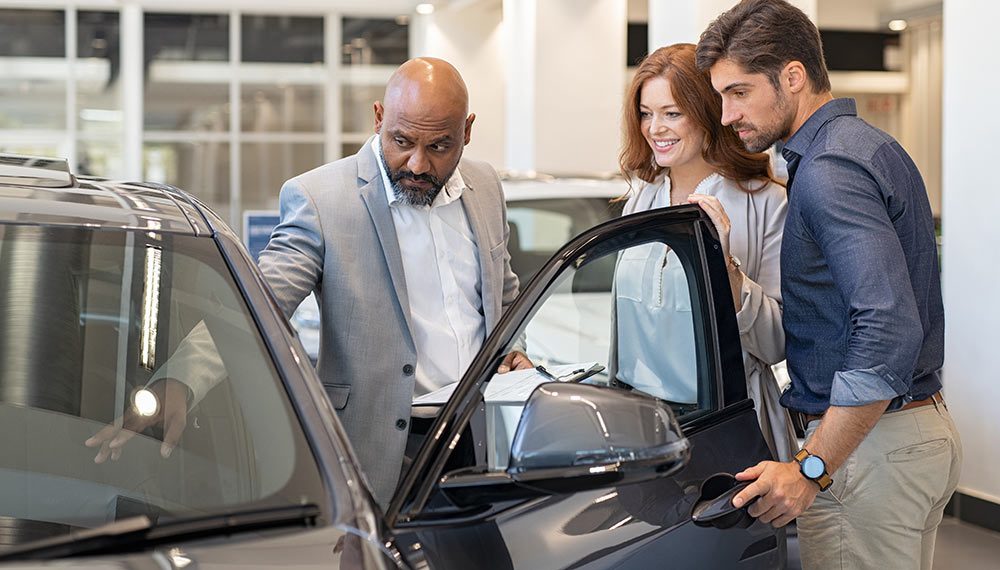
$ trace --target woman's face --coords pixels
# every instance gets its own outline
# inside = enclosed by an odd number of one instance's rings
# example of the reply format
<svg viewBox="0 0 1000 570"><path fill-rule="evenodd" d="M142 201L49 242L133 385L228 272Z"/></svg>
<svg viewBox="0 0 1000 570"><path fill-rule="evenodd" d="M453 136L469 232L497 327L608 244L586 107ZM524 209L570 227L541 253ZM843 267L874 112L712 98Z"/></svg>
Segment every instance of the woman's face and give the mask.
<svg viewBox="0 0 1000 570"><path fill-rule="evenodd" d="M704 146L705 134L692 119L686 116L675 102L669 80L662 77L648 79L641 87L639 100L640 128L652 151L655 162L661 167L679 168L694 161L701 161Z"/></svg>

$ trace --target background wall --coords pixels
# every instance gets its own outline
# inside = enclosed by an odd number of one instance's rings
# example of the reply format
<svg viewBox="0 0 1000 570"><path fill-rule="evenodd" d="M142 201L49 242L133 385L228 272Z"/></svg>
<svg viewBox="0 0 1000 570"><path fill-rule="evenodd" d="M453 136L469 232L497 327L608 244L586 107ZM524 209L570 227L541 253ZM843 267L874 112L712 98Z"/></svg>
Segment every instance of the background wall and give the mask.
<svg viewBox="0 0 1000 570"><path fill-rule="evenodd" d="M996 228L1000 201L995 163L997 154L993 144L1000 126L1000 120L994 112L1000 81L995 62L995 26L1000 16L1000 3L963 0L945 0L944 5L944 104L943 127L944 156L943 173L943 281L946 316L946 357L945 370L946 398L962 436L965 454L960 491L978 498L1000 503L1000 424L1000 372L995 358L1000 341L1000 304L994 299L1000 271L992 256L1000 244Z"/></svg>
<svg viewBox="0 0 1000 570"><path fill-rule="evenodd" d="M465 80L470 93L470 111L476 113L471 144L466 149L466 155L499 166L504 164L506 103L503 85L507 71L503 52L502 7L500 2L482 2L473 4L448 5L428 16L418 15L411 20L411 57L426 55L443 58L456 66Z"/></svg>

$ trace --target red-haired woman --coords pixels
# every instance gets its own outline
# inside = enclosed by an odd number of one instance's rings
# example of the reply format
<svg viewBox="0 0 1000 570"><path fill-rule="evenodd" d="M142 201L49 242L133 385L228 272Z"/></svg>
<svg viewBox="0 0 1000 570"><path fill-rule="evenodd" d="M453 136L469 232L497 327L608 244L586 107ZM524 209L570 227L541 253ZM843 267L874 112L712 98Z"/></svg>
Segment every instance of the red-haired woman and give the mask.
<svg viewBox="0 0 1000 570"><path fill-rule="evenodd" d="M797 446L789 415L779 404L780 391L769 365L784 360L784 334L782 330L779 257L786 210L785 189L771 178L768 155L748 152L732 129L721 125L721 102L707 74L696 69L694 44L679 44L657 49L640 64L626 98L623 113L623 145L620 157L621 171L631 184L624 213L691 203L697 204L707 213L718 230L728 270L744 354L748 393L754 399L762 431L777 460L789 461ZM616 270L616 380L682 406L698 404L694 339L686 277L675 253L659 243L624 251Z"/></svg>

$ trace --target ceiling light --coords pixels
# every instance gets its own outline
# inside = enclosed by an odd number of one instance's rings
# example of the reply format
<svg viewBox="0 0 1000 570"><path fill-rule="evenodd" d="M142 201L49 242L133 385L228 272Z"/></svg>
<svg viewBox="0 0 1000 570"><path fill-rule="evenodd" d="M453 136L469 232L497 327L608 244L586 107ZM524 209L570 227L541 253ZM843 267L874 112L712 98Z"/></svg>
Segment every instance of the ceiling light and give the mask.
<svg viewBox="0 0 1000 570"><path fill-rule="evenodd" d="M905 30L907 27L907 22L901 19L898 19L889 21L888 26L890 30L898 32Z"/></svg>
<svg viewBox="0 0 1000 570"><path fill-rule="evenodd" d="M425 15L429 15L433 13L435 9L434 5L429 3L423 3L416 5L415 10L418 14Z"/></svg>

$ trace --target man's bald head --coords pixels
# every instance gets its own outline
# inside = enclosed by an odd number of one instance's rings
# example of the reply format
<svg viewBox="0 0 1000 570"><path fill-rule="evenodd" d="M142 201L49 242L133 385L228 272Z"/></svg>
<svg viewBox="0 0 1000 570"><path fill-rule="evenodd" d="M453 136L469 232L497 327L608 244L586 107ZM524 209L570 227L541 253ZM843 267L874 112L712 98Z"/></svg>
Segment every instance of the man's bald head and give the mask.
<svg viewBox="0 0 1000 570"><path fill-rule="evenodd" d="M428 206L457 167L464 147L471 139L471 128L476 115L468 113L468 92L460 73L450 64L437 58L416 58L406 62L395 71L388 82L383 101L375 103L375 131L380 138L382 153L381 159L390 177L396 196L410 203Z"/></svg>
<svg viewBox="0 0 1000 570"><path fill-rule="evenodd" d="M408 108L413 106L428 107L442 113L454 112L460 114L463 120L468 112L468 91L464 81L458 71L448 62L435 58L415 58L404 63L393 73L387 84L383 102L386 109L392 111L394 107Z"/></svg>

